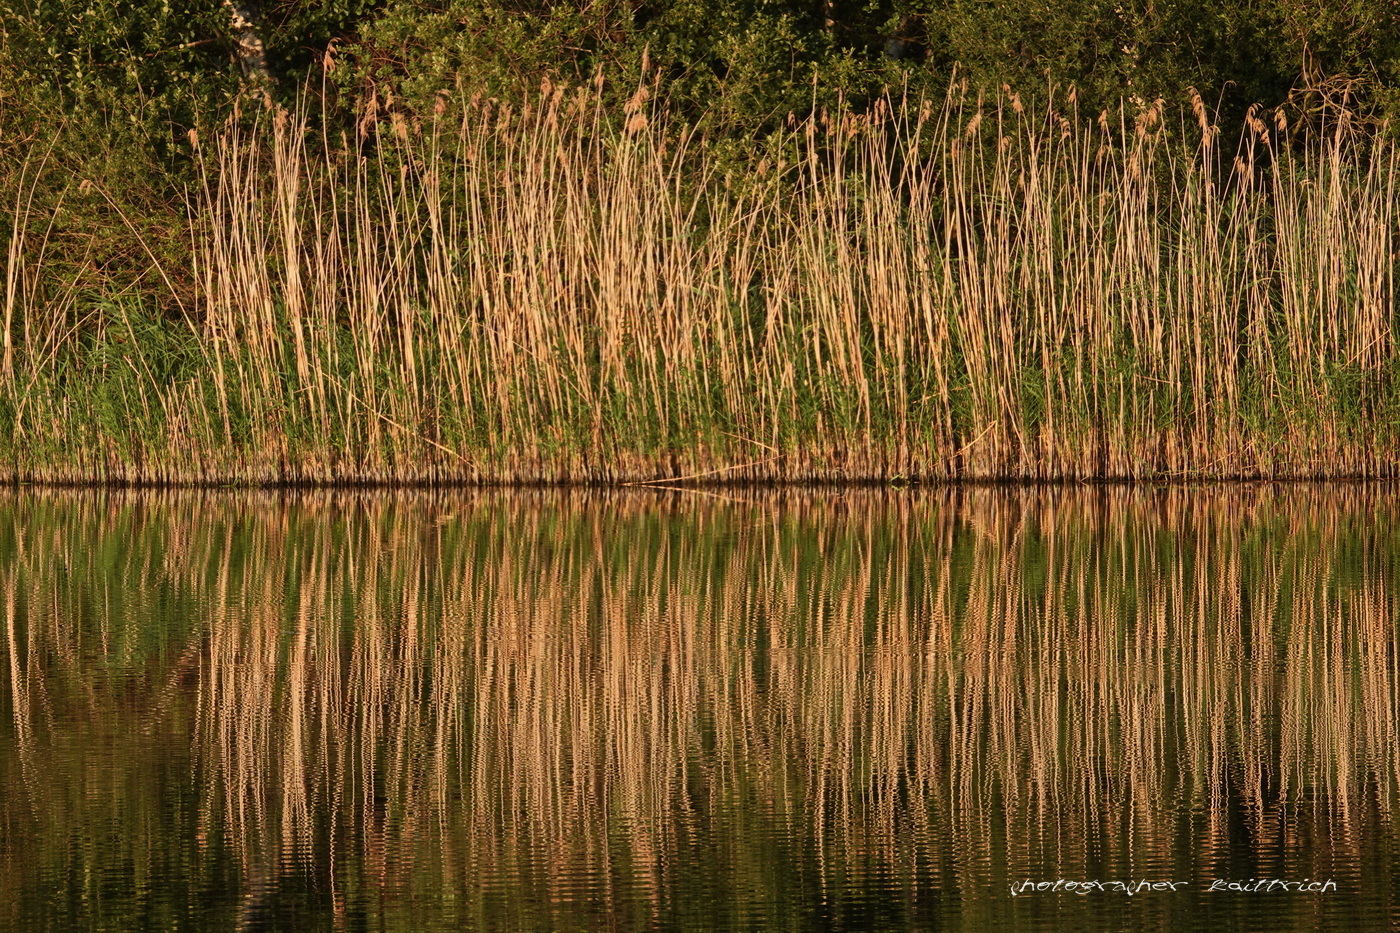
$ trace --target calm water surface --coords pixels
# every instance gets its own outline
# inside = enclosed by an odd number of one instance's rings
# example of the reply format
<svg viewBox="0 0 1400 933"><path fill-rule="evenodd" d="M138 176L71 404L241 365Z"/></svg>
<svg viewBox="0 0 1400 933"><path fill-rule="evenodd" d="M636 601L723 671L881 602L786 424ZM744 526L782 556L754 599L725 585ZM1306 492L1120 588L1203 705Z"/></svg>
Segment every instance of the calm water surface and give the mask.
<svg viewBox="0 0 1400 933"><path fill-rule="evenodd" d="M1400 927L1400 629L1400 499L1392 487L1261 488L963 492L266 494L9 493L0 499L0 930L210 930L1385 930ZM1323 892L1209 890L1254 878L1322 885ZM1012 889L1058 880L1103 883L1087 893ZM1176 890L1111 890L1145 882Z"/></svg>

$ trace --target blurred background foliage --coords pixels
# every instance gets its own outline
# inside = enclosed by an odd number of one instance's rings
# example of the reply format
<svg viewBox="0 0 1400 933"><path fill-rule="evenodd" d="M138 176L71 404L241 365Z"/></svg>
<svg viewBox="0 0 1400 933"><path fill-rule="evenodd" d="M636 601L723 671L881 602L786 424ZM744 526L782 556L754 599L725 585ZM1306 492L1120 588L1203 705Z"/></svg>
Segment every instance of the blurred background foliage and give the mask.
<svg viewBox="0 0 1400 933"><path fill-rule="evenodd" d="M306 79L330 78L341 93L372 85L410 106L421 106L445 89L509 96L532 92L542 80L589 81L599 69L611 75L635 74L644 59L660 72L672 104L734 132L749 132L788 112L845 101L856 107L884 88L905 85L941 96L955 65L975 84L1033 94L1052 86L1075 86L1081 109L1110 107L1123 97L1179 103L1193 86L1229 118L1256 102L1271 107L1311 90L1345 86L1360 103L1389 111L1400 62L1400 8L1390 0L846 0L340 0L312 3L295 0L240 0L237 6L255 21L283 95L295 95ZM222 117L241 86L238 48L229 0L0 0L0 108L8 139L28 125L77 116L113 135L135 130L160 158L200 121Z"/></svg>
<svg viewBox="0 0 1400 933"><path fill-rule="evenodd" d="M1028 0L617 0L553 5L532 0L417 0L384 8L362 18L343 44L351 68L339 79L387 85L412 103L463 83L490 94L510 94L541 79L587 80L599 67L612 74L634 72L644 55L663 75L672 103L734 132L751 132L788 112L845 101L857 107L886 87L903 86L942 97L955 64L972 83L994 89L1006 84L1026 96L1073 84L1083 112L1112 108L1123 97L1184 103L1193 87L1229 121L1237 121L1252 103L1275 106L1310 92L1349 90L1356 104L1389 110L1400 61L1400 7L1386 0Z"/></svg>

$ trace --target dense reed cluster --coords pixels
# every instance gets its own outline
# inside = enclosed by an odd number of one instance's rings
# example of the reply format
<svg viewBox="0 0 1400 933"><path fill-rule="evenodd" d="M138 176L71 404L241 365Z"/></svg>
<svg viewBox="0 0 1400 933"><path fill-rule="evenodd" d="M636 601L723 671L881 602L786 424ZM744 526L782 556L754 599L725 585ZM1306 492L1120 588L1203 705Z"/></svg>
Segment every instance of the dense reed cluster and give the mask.
<svg viewBox="0 0 1400 933"><path fill-rule="evenodd" d="M311 870L338 915L368 909L384 928L420 928L440 911L445 928L667 926L692 898L724 929L793 899L842 915L843 873L863 871L902 892L886 910L935 909L939 891L965 892L954 928L984 929L1004 884L1051 866L1063 877L1225 877L1242 870L1324 878L1388 877L1400 772L1397 606L1393 499L1378 489L1280 492L1246 487L1227 491L789 495L745 502L618 493L557 499L525 494L237 500L70 495L0 504L8 560L0 573L5 727L16 739L0 770L0 825L28 842L2 877L140 891L124 877L196 876L219 845L238 855L247 912ZM119 821L126 850L116 859L83 839ZM676 866L713 865L714 891ZM1297 900L1299 929L1316 922L1314 901ZM108 771L80 766L99 749L112 749Z"/></svg>
<svg viewBox="0 0 1400 933"><path fill-rule="evenodd" d="M1012 94L984 98L959 85L942 102L889 98L864 114L813 114L742 156L672 120L644 81L620 115L604 111L596 87L546 87L530 106L440 98L436 113L414 115L371 100L355 133L338 135L286 110L236 122L210 139L190 138L205 181L189 198L192 270L150 269L172 283L170 313L45 276L47 241L26 216L25 183L3 195L21 218L8 245L0 400L0 457L10 478L188 483L758 480L1138 479L1189 476L1380 476L1396 472L1400 401L1394 326L1397 160L1386 135L1358 132L1342 110L1295 129L1280 115L1252 114L1241 140L1222 140L1199 99L1194 115L1134 104L1089 120L1068 95L1031 106Z"/></svg>

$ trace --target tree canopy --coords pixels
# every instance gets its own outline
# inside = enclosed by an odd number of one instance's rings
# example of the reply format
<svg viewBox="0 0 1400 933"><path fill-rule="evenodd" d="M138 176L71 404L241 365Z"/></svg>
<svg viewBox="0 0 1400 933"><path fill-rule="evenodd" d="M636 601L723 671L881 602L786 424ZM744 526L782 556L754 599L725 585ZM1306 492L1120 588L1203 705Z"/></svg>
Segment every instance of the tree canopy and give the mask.
<svg viewBox="0 0 1400 933"><path fill-rule="evenodd" d="M1400 67L1400 8L1383 0L931 0L532 0L333 0L327 3L264 0L251 14L287 95L329 63L338 89L371 84L411 104L460 88L500 96L534 89L541 79L587 81L599 69L634 74L644 60L661 75L672 103L747 132L794 110L845 100L856 104L892 85L940 93L956 65L970 81L992 88L1008 85L1022 93L1073 85L1083 108L1103 108L1123 98L1182 100L1190 87L1231 115L1257 102L1270 107L1307 92L1346 90L1358 104L1389 112ZM10 111L101 110L119 122L194 124L199 115L226 105L241 85L238 46L226 0L0 0L0 103Z"/></svg>

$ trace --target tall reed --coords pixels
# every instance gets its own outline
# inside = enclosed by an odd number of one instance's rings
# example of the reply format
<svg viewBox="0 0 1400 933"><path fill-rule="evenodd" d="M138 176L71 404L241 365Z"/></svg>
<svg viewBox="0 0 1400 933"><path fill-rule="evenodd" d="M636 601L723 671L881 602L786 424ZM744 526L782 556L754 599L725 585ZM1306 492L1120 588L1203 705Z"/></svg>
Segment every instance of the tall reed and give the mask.
<svg viewBox="0 0 1400 933"><path fill-rule="evenodd" d="M1177 476L1380 476L1396 472L1395 148L1386 136L1360 133L1347 114L1296 133L1280 115L1253 114L1241 141L1221 141L1204 105L1178 120L1157 104L1087 118L1069 95L1030 106L1010 92L987 98L956 85L942 102L890 98L859 114L814 114L742 159L670 118L645 80L620 115L604 112L595 86L545 86L529 105L443 99L440 114L407 114L369 101L355 137L315 128L297 111L266 114L191 144L205 174L189 210L199 296L179 320L160 320L118 295L83 318L42 275L43 244L19 222L9 242L0 441L11 478L183 482L328 482L1159 478Z"/></svg>

